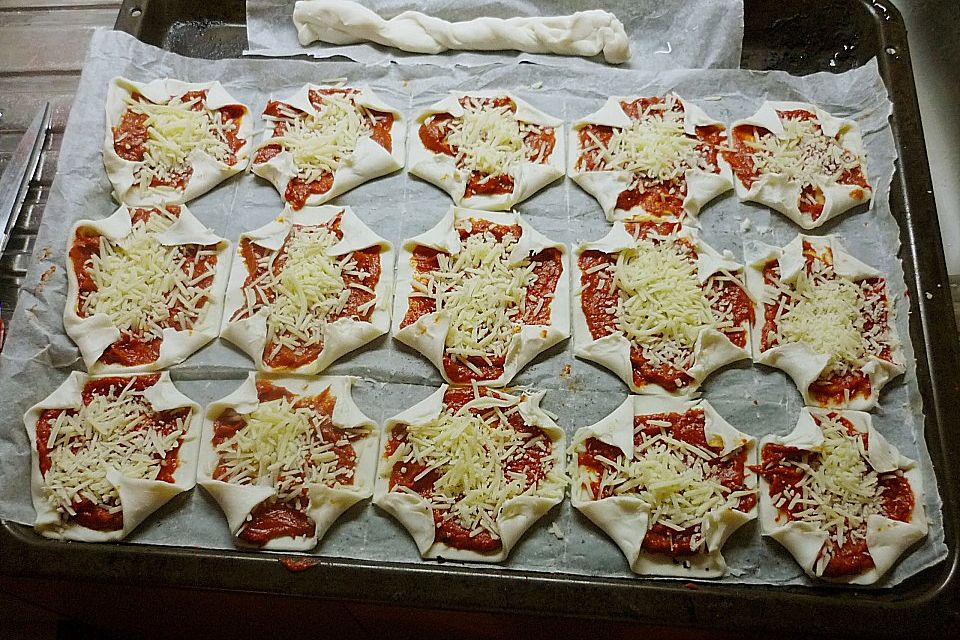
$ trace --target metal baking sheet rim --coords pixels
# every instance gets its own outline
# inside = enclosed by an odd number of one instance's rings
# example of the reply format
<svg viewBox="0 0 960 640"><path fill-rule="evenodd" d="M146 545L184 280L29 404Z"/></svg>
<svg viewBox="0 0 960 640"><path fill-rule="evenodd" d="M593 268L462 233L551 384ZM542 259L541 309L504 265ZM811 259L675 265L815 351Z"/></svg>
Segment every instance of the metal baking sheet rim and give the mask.
<svg viewBox="0 0 960 640"><path fill-rule="evenodd" d="M750 586L562 576L549 573L435 565L413 565L324 558L311 570L295 574L282 567L277 556L213 550L136 545L88 545L42 540L28 527L4 521L0 525L0 572L13 575L52 576L136 584L150 580L156 585L222 590L256 591L429 608L486 610L623 619L654 624L680 624L714 628L787 629L794 625L809 631L871 630L874 636L897 635L906 627L923 636L947 629L960 618L960 560L957 553L958 500L960 452L960 375L957 364L957 336L931 184L921 127L904 25L898 11L886 0L849 0L869 12L879 27L876 55L893 104L892 130L901 155L891 189L891 208L900 221L903 265L910 290L937 294L911 296L911 311L920 321L911 325L911 338L918 349L917 371L926 413L927 444L940 480L948 555L945 561L888 590ZM130 11L140 7L145 18L148 0L124 0L116 27L139 37L142 24ZM818 615L812 617L807 606L817 606Z"/></svg>

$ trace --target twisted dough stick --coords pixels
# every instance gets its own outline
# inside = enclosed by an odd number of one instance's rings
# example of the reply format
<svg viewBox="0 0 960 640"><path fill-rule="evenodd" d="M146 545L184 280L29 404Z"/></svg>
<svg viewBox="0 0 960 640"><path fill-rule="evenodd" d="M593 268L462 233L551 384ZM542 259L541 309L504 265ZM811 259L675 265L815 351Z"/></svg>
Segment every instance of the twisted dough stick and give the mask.
<svg viewBox="0 0 960 640"><path fill-rule="evenodd" d="M346 0L303 0L296 3L293 16L301 46L318 40L339 45L351 44L367 40L406 51L433 54L449 50L516 50L532 53L548 53L590 57L602 52L607 62L617 64L627 61L630 55L629 44L623 25L613 14L600 10L589 10L566 16L546 17L518 17L503 19L484 17L465 22L452 23L414 11L406 11L387 21L364 6Z"/></svg>

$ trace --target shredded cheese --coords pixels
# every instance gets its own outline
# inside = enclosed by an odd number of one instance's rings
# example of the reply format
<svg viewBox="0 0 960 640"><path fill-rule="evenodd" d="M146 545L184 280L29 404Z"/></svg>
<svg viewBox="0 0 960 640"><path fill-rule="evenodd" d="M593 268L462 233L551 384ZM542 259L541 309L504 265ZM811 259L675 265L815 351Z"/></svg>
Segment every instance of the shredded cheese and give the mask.
<svg viewBox="0 0 960 640"><path fill-rule="evenodd" d="M386 468L394 469L396 465L416 464L424 468L414 481L419 480L431 472L436 472L437 478L429 494L424 496L433 510L443 512L442 521L453 520L473 535L486 531L495 541L501 537L498 519L505 503L520 496L534 496L561 500L567 479L558 466L558 453L543 437L516 430L509 423L509 415L517 411L515 407L495 408L478 413L465 409L455 412L448 409L432 420L405 426L406 435L397 448L386 460ZM520 460L530 447L546 452L540 460L544 476L532 483L526 473L507 471L511 462ZM394 486L391 491L413 491L406 487Z"/></svg>
<svg viewBox="0 0 960 640"><path fill-rule="evenodd" d="M188 417L177 418L173 429L164 435L153 427L151 417L154 411L142 392L132 389L134 378L124 387L113 387L109 395L93 394L89 403L76 412L69 410L62 411L52 422L48 442L50 466L43 479L43 492L48 503L65 518L76 515L75 506L83 501L107 508L113 514L122 510L118 488L107 480L107 470L113 468L126 478L155 480L160 473L162 461L178 448L187 428Z"/></svg>
<svg viewBox="0 0 960 640"><path fill-rule="evenodd" d="M164 209L159 209L145 220L133 225L130 235L114 242L101 235L99 249L83 266L96 286L96 290L80 296L79 309L83 317L104 313L120 332L161 339L163 328L172 326L185 331L203 320L207 311L206 305L212 280L212 270L197 271L197 261L217 255L215 249L199 249L192 260L184 253L190 245L162 246L155 236L171 226L176 218Z"/></svg>
<svg viewBox="0 0 960 640"><path fill-rule="evenodd" d="M501 243L490 231L469 235L461 244L460 251L453 255L442 253L438 254L439 269L421 274L414 282L414 297L427 297L434 300L436 312L445 314L451 319L445 342L447 354L470 366L469 357L483 357L489 365L491 358L505 357L513 337L520 329L520 320L525 309L527 288L536 281L535 264L527 257L517 263L511 261L511 255L519 238L512 233L505 235Z"/></svg>
<svg viewBox="0 0 960 640"><path fill-rule="evenodd" d="M141 190L149 188L154 179L165 184L172 183L189 168L190 159L194 154L203 153L222 163L227 163L233 153L226 133L236 131L238 123L225 117L221 112L207 108L203 99L198 96L184 102L180 96L174 96L165 103L155 103L128 96L124 101L129 112L146 116L144 123L147 131L143 162L136 176Z"/></svg>
<svg viewBox="0 0 960 640"><path fill-rule="evenodd" d="M791 510L790 520L811 523L828 534L829 540L817 562L816 572L821 575L829 562L833 548L865 539L867 518L883 512L882 491L878 474L868 463L862 434L848 432L847 422L836 414L814 417L823 434L824 440L821 446L801 459L784 459L779 466L799 469L804 473L798 484L786 486L781 493L770 495L775 507Z"/></svg>
<svg viewBox="0 0 960 640"><path fill-rule="evenodd" d="M716 453L675 438L671 434L672 422L651 420L645 424L660 427L660 432L655 434L645 433L643 423L635 427L635 436L641 436L632 457L619 456L616 460L600 459L603 466L596 495L633 495L644 501L650 508L649 528L658 523L676 532L695 528L691 541L691 549L698 552L704 544L706 532L705 519L708 515L738 508L740 498L755 494L753 490L734 490L722 484L718 478L715 463L722 458ZM586 484L591 481L586 471L580 480Z"/></svg>
<svg viewBox="0 0 960 640"><path fill-rule="evenodd" d="M744 141L750 151L755 169L760 173L781 174L785 179L805 185L811 185L837 181L845 171L862 166L864 160L852 151L843 147L838 138L825 135L816 119L789 119L780 117L785 132L781 135L766 134L753 141L749 140Z"/></svg>
<svg viewBox="0 0 960 640"><path fill-rule="evenodd" d="M614 127L609 142L604 143L600 138L588 131L587 136L589 141L580 152L596 158L598 162L593 170L602 171L625 171L634 174L634 181L630 188L642 186L644 178L663 183L673 182L683 178L689 169L699 169L709 172L715 171L698 148L703 143L695 137L687 134L684 129L684 112L678 108L681 104L678 96L671 94L665 97L664 102L652 104L645 108L628 127Z"/></svg>
<svg viewBox="0 0 960 640"><path fill-rule="evenodd" d="M334 173L345 159L353 153L360 137L371 135L370 116L366 109L357 105L353 98L334 94L324 94L320 103L314 105L316 112L305 113L281 107L282 118L266 118L284 126L282 133L266 139L259 147L278 145L292 154L298 177L308 183L319 180L325 174Z"/></svg>
<svg viewBox="0 0 960 640"><path fill-rule="evenodd" d="M332 425L332 417L307 406L297 406L285 397L260 403L254 411L240 417L246 424L216 446L220 473L217 479L234 484L273 486L277 491L277 499L281 501L302 500L303 485L320 484L332 487L351 486L354 482L354 469L341 465L336 448L350 445L346 443L360 435L360 430L345 430L334 440L325 440L321 429Z"/></svg>

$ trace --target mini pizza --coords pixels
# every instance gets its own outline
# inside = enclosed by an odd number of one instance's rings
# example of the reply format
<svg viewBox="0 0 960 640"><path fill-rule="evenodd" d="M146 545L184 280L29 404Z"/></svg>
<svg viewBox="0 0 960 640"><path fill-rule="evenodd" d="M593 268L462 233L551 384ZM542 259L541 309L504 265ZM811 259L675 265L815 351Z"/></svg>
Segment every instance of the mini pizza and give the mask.
<svg viewBox="0 0 960 640"><path fill-rule="evenodd" d="M361 413L351 398L352 378L339 376L304 378L267 377L252 372L235 392L208 407L200 450L198 483L216 499L225 514L231 532L241 545L273 550L307 550L313 548L332 524L348 507L372 495L377 459L379 434L374 423Z"/></svg>
<svg viewBox="0 0 960 640"><path fill-rule="evenodd" d="M288 205L281 217L257 230L241 234L226 296L221 335L247 353L262 371L316 374L344 355L389 331L393 257L392 246L366 226L350 209L330 206L307 207L295 212Z"/></svg>
<svg viewBox="0 0 960 640"><path fill-rule="evenodd" d="M817 237L799 235L784 248L765 247L747 270L747 287L756 302L756 324L752 333L754 358L757 362L782 369L794 380L807 405L824 407L868 410L876 406L880 390L888 381L904 373L904 357L894 324L894 313L883 274L851 257L833 236Z"/></svg>
<svg viewBox="0 0 960 640"><path fill-rule="evenodd" d="M171 79L158 79L145 84L116 77L109 85L106 104L106 131L103 155L105 167L117 201L128 204L149 205L183 203L202 195L224 180L244 170L248 164L253 129L248 107L238 102L228 94L219 82L189 83Z"/></svg>
<svg viewBox="0 0 960 640"><path fill-rule="evenodd" d="M874 429L870 415L862 412L803 408L794 431L785 437L768 437L761 442L759 472L760 478L760 523L762 533L773 538L786 547L809 576L842 583L871 584L879 580L908 548L927 534L920 470Z"/></svg>
<svg viewBox="0 0 960 640"><path fill-rule="evenodd" d="M612 230L599 241L581 244L576 251L579 280L574 307L575 355L601 364L617 374L635 393L688 395L695 392L710 373L729 363L751 357L749 332L755 310L743 284L742 268L728 251L721 255L700 239L694 229L674 223L647 222L616 222Z"/></svg>
<svg viewBox="0 0 960 640"><path fill-rule="evenodd" d="M731 427L706 400L631 396L616 410L596 424L577 430L573 444L571 504L609 535L624 553L633 571L639 574L701 578L720 577L728 571L721 549L726 541L737 529L757 516L756 474L749 468L756 458L755 439Z"/></svg>
<svg viewBox="0 0 960 640"><path fill-rule="evenodd" d="M491 213L451 207L446 216L432 229L405 242L398 261L393 336L424 354L439 370L446 381L453 384L479 383L496 386L505 385L529 362L541 352L569 336L568 282L565 245L548 240L516 214Z"/></svg>
<svg viewBox="0 0 960 640"><path fill-rule="evenodd" d="M697 214L708 201L734 187L730 166L720 152L727 142L724 124L712 119L700 108L674 94L651 97L610 97L600 110L572 124L570 137L573 147L567 172L573 180L598 200L608 220L651 219L674 219Z"/></svg>
<svg viewBox="0 0 960 640"><path fill-rule="evenodd" d="M181 362L218 335L229 268L229 243L202 225L184 205L168 205L163 208L134 208L123 205L105 221L81 220L72 228L69 238L67 267L68 281L67 303L64 310L64 329L78 346L89 372L160 370Z"/></svg>
<svg viewBox="0 0 960 640"><path fill-rule="evenodd" d="M804 229L812 229L856 206L869 201L873 194L868 178L862 138L856 121L835 117L811 104L788 102L765 102L754 116L734 123L731 130L731 150L723 154L733 168L735 189L739 199L760 203L782 213Z"/></svg>
<svg viewBox="0 0 960 640"><path fill-rule="evenodd" d="M31 480L32 497L37 516L33 526L42 536L55 539L97 542L122 540L150 515L175 496L195 485L197 453L202 421L199 406L177 390L166 373L93 377L74 371L59 388L23 415L32 453Z"/></svg>
<svg viewBox="0 0 960 640"><path fill-rule="evenodd" d="M467 94L452 92L450 96L431 106L417 118L418 136L411 139L409 172L436 185L448 193L457 205L483 210L508 210L564 175L564 141L560 127L562 121L540 111L526 102L507 92L479 92Z"/></svg>
<svg viewBox="0 0 960 640"><path fill-rule="evenodd" d="M253 172L271 182L277 189L286 203L295 209L322 204L372 179L394 172L403 166L405 130L401 113L385 103L368 87L336 87L307 84L290 97L282 100L270 99L263 114L265 125L264 137L254 156L251 167Z"/></svg>
<svg viewBox="0 0 960 640"><path fill-rule="evenodd" d="M544 392L514 396L484 387L442 387L428 398L387 421L382 442L373 502L398 519L412 536L422 557L484 562L502 562L530 526L563 499L567 482L564 470L564 433L539 406Z"/></svg>

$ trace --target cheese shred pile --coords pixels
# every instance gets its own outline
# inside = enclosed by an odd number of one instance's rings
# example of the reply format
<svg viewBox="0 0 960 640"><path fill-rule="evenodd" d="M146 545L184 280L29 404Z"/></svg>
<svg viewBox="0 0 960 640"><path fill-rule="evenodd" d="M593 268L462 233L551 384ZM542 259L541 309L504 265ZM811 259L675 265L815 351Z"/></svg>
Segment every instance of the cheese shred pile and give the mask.
<svg viewBox="0 0 960 640"><path fill-rule="evenodd" d="M282 133L264 140L260 147L278 145L291 154L298 177L308 183L316 181L326 174L334 173L345 159L353 153L360 138L370 135L372 131L366 111L359 107L352 98L334 94L324 94L320 103L314 105L316 112L304 113L280 105L280 118L266 118L285 125Z"/></svg>
<svg viewBox="0 0 960 640"><path fill-rule="evenodd" d="M161 183L169 184L178 176L188 169L192 155L203 153L222 163L228 163L233 153L229 141L228 132L234 133L238 127L237 122L225 118L221 112L207 108L199 96L183 102L180 96L172 97L167 103L156 103L134 99L131 95L125 100L128 111L147 117L144 122L147 132L143 164L136 176L141 190L147 189L155 179ZM121 134L115 142L121 143L125 134Z"/></svg>
<svg viewBox="0 0 960 640"><path fill-rule="evenodd" d="M74 506L87 500L91 505L104 507L112 514L122 512L118 488L107 480L107 469L114 469L126 478L155 480L160 472L162 461L178 448L187 428L187 418L178 418L173 429L164 435L151 425L152 407L141 392L133 389L133 379L123 388L114 387L109 395L93 394L90 402L78 411L64 410L53 420L46 444L49 451L50 467L44 476L43 490L49 504L65 517L76 515Z"/></svg>
<svg viewBox="0 0 960 640"><path fill-rule="evenodd" d="M641 440L631 458L620 456L616 461L600 456L596 458L604 465L596 495L630 495L638 497L651 507L648 528L660 524L675 532L695 529L691 538L691 550L700 551L710 530L707 517L738 508L740 499L756 494L753 490L733 490L723 485L718 479L714 464L721 458L717 453L675 438L671 434L672 422L665 420L649 419L635 429L635 437L640 434ZM644 426L660 426L660 433L652 434L643 432Z"/></svg>
<svg viewBox="0 0 960 640"><path fill-rule="evenodd" d="M305 499L302 495L304 485L320 484L332 487L350 486L354 481L354 469L340 465L336 448L349 446L351 438L360 433L342 429L335 440L325 440L320 429L333 425L331 417L308 406L295 406L288 398L282 398L260 403L254 411L241 417L245 424L234 435L216 445L220 474L217 479L231 484L273 486L277 491L277 499L283 502L296 501L299 509L305 508Z"/></svg>
<svg viewBox="0 0 960 640"><path fill-rule="evenodd" d="M405 425L406 436L386 462L388 470L400 464L400 471L405 473L405 464L420 464L424 469L414 478L415 483L434 471L438 476L429 495L423 495L435 512L442 512L441 522L451 520L468 531L471 538L486 531L496 541L502 536L497 521L506 502L520 496L533 496L561 500L565 489L566 477L557 465L557 453L542 433L537 435L512 429L508 418L519 410L518 406L504 408L497 407L477 413L464 409L458 412L444 411L436 418L425 423ZM507 467L523 459L525 453L533 448L545 453L541 459L543 477L533 483L524 471L512 471ZM420 495L408 487L397 485L392 490Z"/></svg>
<svg viewBox="0 0 960 640"><path fill-rule="evenodd" d="M158 212L133 225L131 233L115 243L100 235L99 251L92 255L84 266L97 289L81 297L79 309L83 317L104 313L120 332L151 338L162 338L162 328L172 326L186 331L203 320L213 274L211 269L197 272L197 261L217 255L215 249L200 249L189 261L185 253L185 245L163 246L156 240L156 235L170 227L176 218L166 210L159 208Z"/></svg>
<svg viewBox="0 0 960 640"><path fill-rule="evenodd" d="M825 135L816 119L787 119L780 117L784 130L783 135L764 134L754 141L744 141L750 150L754 166L758 172L782 175L786 180L798 182L804 186L838 181L844 172L863 166L863 159L849 149L845 149L837 138Z"/></svg>
<svg viewBox="0 0 960 640"><path fill-rule="evenodd" d="M461 244L460 251L453 255L438 253L439 268L423 274L413 281L413 297L425 297L434 300L436 312L445 314L451 320L445 343L447 353L479 375L480 371L468 358L478 357L491 364L491 358L504 358L507 354L514 335L520 331L520 321L526 308L527 287L536 282L535 264L527 257L515 262L512 256L519 237L509 233L500 241L489 231L469 235Z"/></svg>

